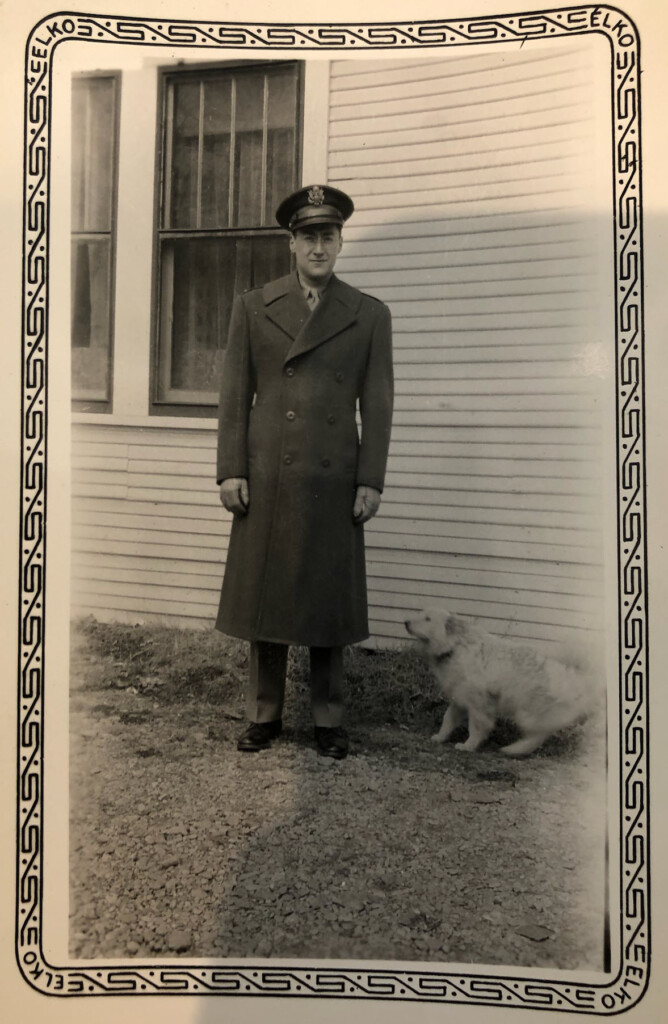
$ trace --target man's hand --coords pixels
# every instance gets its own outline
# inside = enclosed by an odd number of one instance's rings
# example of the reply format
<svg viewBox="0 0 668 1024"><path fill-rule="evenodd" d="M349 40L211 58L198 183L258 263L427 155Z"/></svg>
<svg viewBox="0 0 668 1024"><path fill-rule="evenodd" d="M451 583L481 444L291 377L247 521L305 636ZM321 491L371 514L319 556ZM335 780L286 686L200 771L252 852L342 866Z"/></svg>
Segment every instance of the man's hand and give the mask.
<svg viewBox="0 0 668 1024"><path fill-rule="evenodd" d="M358 485L353 508L353 516L357 524L363 524L372 518L376 513L380 505L381 495L377 489L366 485Z"/></svg>
<svg viewBox="0 0 668 1024"><path fill-rule="evenodd" d="M226 510L238 516L246 515L249 505L249 488L247 478L228 478L221 483L220 488L220 499Z"/></svg>

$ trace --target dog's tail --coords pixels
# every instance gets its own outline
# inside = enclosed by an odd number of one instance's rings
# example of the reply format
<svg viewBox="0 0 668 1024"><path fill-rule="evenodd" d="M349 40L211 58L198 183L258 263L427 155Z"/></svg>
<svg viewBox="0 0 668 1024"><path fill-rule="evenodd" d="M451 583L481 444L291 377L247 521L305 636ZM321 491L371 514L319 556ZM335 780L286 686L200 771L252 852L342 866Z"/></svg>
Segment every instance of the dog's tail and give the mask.
<svg viewBox="0 0 668 1024"><path fill-rule="evenodd" d="M602 664L602 658L593 641L576 638L572 638L565 642L558 644L549 654L565 667L584 674L588 674L600 671Z"/></svg>
<svg viewBox="0 0 668 1024"><path fill-rule="evenodd" d="M605 664L601 645L596 643L596 639L589 636L585 639L571 638L567 642L560 645L551 652L551 656L565 668L570 679L571 692L575 697L575 703L586 717L597 717L605 711L606 699L606 683Z"/></svg>

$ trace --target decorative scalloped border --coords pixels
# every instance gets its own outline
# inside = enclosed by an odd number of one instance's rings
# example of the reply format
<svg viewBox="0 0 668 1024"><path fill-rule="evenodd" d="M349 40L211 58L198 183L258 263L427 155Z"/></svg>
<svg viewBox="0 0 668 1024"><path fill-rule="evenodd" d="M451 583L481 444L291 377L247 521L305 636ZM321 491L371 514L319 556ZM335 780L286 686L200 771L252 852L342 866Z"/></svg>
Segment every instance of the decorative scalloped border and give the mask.
<svg viewBox="0 0 668 1024"><path fill-rule="evenodd" d="M635 25L623 12L608 6L589 6L500 16L393 24L256 24L203 22L61 13L44 18L30 33L26 49L25 135L21 514L16 952L23 978L38 991L60 995L197 994L352 997L531 1008L613 1015L637 1003L646 989L650 961L649 916L647 674L647 614L642 297L639 37ZM49 965L42 952L43 836L41 827L43 804L44 603L47 481L48 274L51 72L56 47L71 40L134 45L200 46L219 53L227 48L315 50L424 48L578 35L595 31L607 37L611 48L611 110L613 134L615 303L616 320L620 714L620 889L621 925L618 975L603 985L445 970L244 967L177 964L74 967Z"/></svg>

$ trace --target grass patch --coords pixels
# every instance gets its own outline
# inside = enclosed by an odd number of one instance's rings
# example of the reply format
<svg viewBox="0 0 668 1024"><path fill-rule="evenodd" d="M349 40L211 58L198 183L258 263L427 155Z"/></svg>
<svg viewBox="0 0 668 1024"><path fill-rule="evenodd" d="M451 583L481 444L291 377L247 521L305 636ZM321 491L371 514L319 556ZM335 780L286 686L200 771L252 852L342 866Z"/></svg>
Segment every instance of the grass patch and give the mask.
<svg viewBox="0 0 668 1024"><path fill-rule="evenodd" d="M179 629L164 626L103 623L89 617L73 623L73 668L80 684L89 689L114 689L131 687L162 702L174 702L198 699L212 704L231 703L238 699L242 691L248 664L247 645L240 641L228 640L216 632Z"/></svg>
<svg viewBox="0 0 668 1024"><path fill-rule="evenodd" d="M139 693L167 703L197 700L216 705L243 707L243 695L248 669L248 643L220 635L217 631L201 631L162 626L103 623L89 617L73 623L73 671L79 684L87 689L121 689L132 687ZM346 692L347 713L352 721L431 729L442 705L436 686L422 660L413 649L374 651L352 646L345 651ZM307 648L291 648L288 665L288 697L293 715L302 722L310 717L308 662Z"/></svg>
<svg viewBox="0 0 668 1024"><path fill-rule="evenodd" d="M244 715L244 694L248 671L249 643L226 637L214 630L202 631L155 625L132 625L99 622L89 616L72 624L72 676L78 686L90 690L131 689L162 704L207 704L227 708L242 719ZM415 647L410 646L397 650L369 650L358 646L345 649L346 721L367 728L386 726L400 728L428 736L438 728L445 705L437 685ZM289 652L285 716L298 728L310 727L309 662L307 648L292 647ZM576 725L549 740L538 754L571 753L581 744L582 726ZM499 722L490 740L501 746L518 738L517 730L511 723Z"/></svg>

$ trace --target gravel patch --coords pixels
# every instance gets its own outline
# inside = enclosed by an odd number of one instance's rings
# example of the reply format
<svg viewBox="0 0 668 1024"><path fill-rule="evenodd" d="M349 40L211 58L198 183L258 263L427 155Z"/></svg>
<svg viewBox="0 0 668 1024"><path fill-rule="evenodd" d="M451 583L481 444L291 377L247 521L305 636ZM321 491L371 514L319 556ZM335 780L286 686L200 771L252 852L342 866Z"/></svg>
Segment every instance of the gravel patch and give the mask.
<svg viewBox="0 0 668 1024"><path fill-rule="evenodd" d="M351 715L351 755L339 763L316 754L302 690L296 685L286 712L284 734L266 751L249 755L236 751L235 740L243 725L240 689L228 704L191 696L159 701L160 680L142 688L124 684L128 673L109 655L96 654L87 635L77 635L73 653L70 731L71 749L71 954L77 958L281 958L478 963L595 970L603 968L604 910L605 757L601 734L583 729L566 741L553 740L540 755L511 762L492 744L476 755L433 745L425 728ZM121 684L108 686L110 667L116 671ZM443 711L433 710L434 728Z"/></svg>

